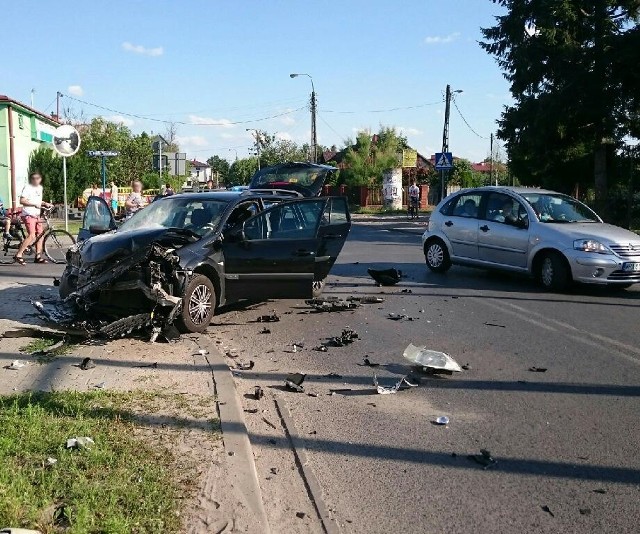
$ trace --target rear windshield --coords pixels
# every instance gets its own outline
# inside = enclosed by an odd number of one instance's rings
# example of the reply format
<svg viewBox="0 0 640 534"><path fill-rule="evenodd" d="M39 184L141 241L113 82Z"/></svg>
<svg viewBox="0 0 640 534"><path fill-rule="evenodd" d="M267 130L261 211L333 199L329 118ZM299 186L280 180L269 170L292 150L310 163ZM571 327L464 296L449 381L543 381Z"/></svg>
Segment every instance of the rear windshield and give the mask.
<svg viewBox="0 0 640 534"><path fill-rule="evenodd" d="M311 189L318 185L322 185L330 171L323 169L300 167L291 166L289 167L275 167L267 168L257 172L252 180L251 189L270 188L275 188L292 189L301 192Z"/></svg>

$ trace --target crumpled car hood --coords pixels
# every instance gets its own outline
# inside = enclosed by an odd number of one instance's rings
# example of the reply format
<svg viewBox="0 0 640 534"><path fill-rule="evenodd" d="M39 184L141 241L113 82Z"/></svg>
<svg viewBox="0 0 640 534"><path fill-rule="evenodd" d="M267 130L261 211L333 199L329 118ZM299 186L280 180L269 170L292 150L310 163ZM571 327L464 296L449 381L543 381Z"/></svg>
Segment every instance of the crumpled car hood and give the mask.
<svg viewBox="0 0 640 534"><path fill-rule="evenodd" d="M82 262L85 266L101 262L120 256L128 256L140 250L150 246L154 242L162 241L163 235L167 233L167 228L147 228L121 232L117 231L92 237L80 244L78 248L81 254ZM176 244L184 245L184 241L178 238Z"/></svg>

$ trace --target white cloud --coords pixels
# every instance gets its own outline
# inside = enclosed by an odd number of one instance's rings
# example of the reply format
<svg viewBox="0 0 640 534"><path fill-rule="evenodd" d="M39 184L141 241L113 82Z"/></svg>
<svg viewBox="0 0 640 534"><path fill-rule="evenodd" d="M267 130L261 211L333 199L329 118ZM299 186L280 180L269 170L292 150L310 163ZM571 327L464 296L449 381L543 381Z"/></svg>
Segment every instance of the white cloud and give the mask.
<svg viewBox="0 0 640 534"><path fill-rule="evenodd" d="M164 50L162 46L152 48L148 48L142 45L135 45L129 42L122 42L122 49L128 52L132 52L132 53L154 57L162 56L164 54Z"/></svg>
<svg viewBox="0 0 640 534"><path fill-rule="evenodd" d="M224 132L220 134L220 137L224 139L232 139L237 138L237 136L231 133L225 132Z"/></svg>
<svg viewBox="0 0 640 534"><path fill-rule="evenodd" d="M447 44L452 42L456 40L460 37L460 32L455 32L444 36L427 36L424 40L424 44Z"/></svg>
<svg viewBox="0 0 640 534"><path fill-rule="evenodd" d="M217 119L208 117L204 117L195 115L189 115L189 123L196 125L215 125L220 126L224 128L233 128L234 124L228 119Z"/></svg>
<svg viewBox="0 0 640 534"><path fill-rule="evenodd" d="M291 141L294 139L293 138L289 133L285 132L277 132L275 135L276 139L284 141Z"/></svg>
<svg viewBox="0 0 640 534"><path fill-rule="evenodd" d="M82 86L78 85L69 85L67 89L68 93L71 95L81 97L79 96L83 96L84 92Z"/></svg>
<svg viewBox="0 0 640 534"><path fill-rule="evenodd" d="M296 121L293 117L289 116L283 116L280 120L282 124L286 125L287 126L291 126L295 124L297 122Z"/></svg>
<svg viewBox="0 0 640 534"><path fill-rule="evenodd" d="M111 116L104 117L107 121L123 125L130 128L131 127L136 123L133 119L119 115L113 115Z"/></svg>
<svg viewBox="0 0 640 534"><path fill-rule="evenodd" d="M409 135L418 136L423 134L424 132L416 128L412 127L398 127L398 131L403 134L405 135Z"/></svg>
<svg viewBox="0 0 640 534"><path fill-rule="evenodd" d="M187 153L195 151L196 149L209 146L209 141L202 136L196 135L191 136L176 136L176 142L179 146L181 152L187 152Z"/></svg>

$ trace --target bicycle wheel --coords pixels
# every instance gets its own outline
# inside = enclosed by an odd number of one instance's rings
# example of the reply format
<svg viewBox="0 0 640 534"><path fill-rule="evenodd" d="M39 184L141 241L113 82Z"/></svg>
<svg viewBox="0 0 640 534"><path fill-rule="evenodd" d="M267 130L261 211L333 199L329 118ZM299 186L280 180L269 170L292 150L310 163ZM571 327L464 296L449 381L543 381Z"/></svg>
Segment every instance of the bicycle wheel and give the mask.
<svg viewBox="0 0 640 534"><path fill-rule="evenodd" d="M9 248L10 241L4 240L2 242L2 247L0 250L0 264L9 264L14 263L14 259L15 249Z"/></svg>
<svg viewBox="0 0 640 534"><path fill-rule="evenodd" d="M44 253L50 261L57 264L66 262L66 254L69 247L75 244L75 239L70 233L64 230L52 230L45 234L43 244Z"/></svg>

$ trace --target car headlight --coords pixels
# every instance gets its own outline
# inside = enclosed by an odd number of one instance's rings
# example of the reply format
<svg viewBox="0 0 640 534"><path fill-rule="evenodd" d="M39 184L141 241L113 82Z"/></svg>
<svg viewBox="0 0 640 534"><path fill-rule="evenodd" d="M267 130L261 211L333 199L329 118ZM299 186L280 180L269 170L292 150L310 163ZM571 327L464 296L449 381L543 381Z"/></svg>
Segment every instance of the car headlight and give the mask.
<svg viewBox="0 0 640 534"><path fill-rule="evenodd" d="M605 246L601 243L595 240L589 239L574 240L574 249L586 252L592 252L604 254L611 254L611 251Z"/></svg>

